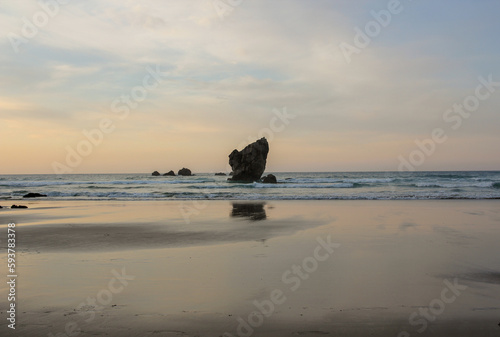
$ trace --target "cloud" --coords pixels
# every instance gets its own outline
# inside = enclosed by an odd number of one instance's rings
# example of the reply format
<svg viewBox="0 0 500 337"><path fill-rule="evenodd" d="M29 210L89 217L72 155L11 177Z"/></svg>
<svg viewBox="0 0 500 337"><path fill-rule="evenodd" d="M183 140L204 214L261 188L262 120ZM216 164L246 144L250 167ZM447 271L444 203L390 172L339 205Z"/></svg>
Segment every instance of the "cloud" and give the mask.
<svg viewBox="0 0 500 337"><path fill-rule="evenodd" d="M208 148L234 147L268 127L273 109L285 107L298 117L274 140L277 148L288 156L277 155L271 164L278 170L377 169L397 169L397 155L411 151L416 138L427 137L434 127L443 127L442 113L456 102L460 102L474 90L478 76L491 74L500 81L500 69L497 64L499 48L495 42L496 21L480 20L481 15L491 16L498 5L491 2L453 4L452 12L448 13L451 2L412 2L348 65L338 46L341 42L353 43L356 26L362 27L371 17L370 10L382 10L387 2L361 1L244 1L222 20L210 1L107 1L92 0L67 4L15 54L6 38L0 44L0 91L0 119L25 123L27 140L31 134L39 140L59 132L66 136L50 144L61 150L79 139L82 130L94 127L104 117L116 118L111 109L112 102L142 83L147 66L159 66L171 73L124 121L116 120L116 130L82 169L112 168L114 161L126 162L131 154L123 145L134 139L133 156L154 142L159 152L164 145L166 155L180 155L170 144L182 139L184 152L200 159ZM453 144L464 144L468 138L488 148L490 153L499 153L488 142L496 137L498 95L494 96L453 135ZM41 8L38 4L10 3L0 13L0 28L20 34L23 16L29 19ZM481 163L500 163L486 158L486 150L479 159L472 148L465 146L457 158L439 151L426 168L445 168L448 161L456 169L470 166L465 157L473 154ZM48 154L48 159L36 168L45 173L59 154L42 141L25 144ZM196 163L208 171L219 165L208 158ZM98 152L115 150L113 157L100 157ZM145 161L154 160L154 154L139 154ZM43 121L43 132L37 129L35 121ZM301 164L291 162L293 157L300 157ZM465 27L475 27L465 35Z"/></svg>

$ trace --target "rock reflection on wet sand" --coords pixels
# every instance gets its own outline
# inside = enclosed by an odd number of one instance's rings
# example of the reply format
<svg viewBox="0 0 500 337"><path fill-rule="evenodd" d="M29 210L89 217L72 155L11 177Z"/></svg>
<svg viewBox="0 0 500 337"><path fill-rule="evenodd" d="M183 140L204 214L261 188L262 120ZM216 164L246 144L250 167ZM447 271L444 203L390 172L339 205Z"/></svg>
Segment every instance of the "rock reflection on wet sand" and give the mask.
<svg viewBox="0 0 500 337"><path fill-rule="evenodd" d="M267 217L267 215L264 207L265 205L264 201L260 203L233 203L232 206L233 206L231 214L232 217L248 218L249 220L256 221L265 220Z"/></svg>

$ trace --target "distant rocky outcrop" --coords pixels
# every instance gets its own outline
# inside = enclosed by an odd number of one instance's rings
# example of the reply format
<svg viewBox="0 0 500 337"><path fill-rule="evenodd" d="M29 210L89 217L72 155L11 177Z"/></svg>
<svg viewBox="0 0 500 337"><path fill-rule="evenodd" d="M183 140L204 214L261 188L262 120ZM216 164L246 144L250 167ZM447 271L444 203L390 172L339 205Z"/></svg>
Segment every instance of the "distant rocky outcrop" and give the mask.
<svg viewBox="0 0 500 337"><path fill-rule="evenodd" d="M37 193L29 193L25 195L24 194L23 198L33 198L42 197L46 197L48 196L43 194Z"/></svg>
<svg viewBox="0 0 500 337"><path fill-rule="evenodd" d="M158 171L154 171L152 174L152 176L160 176L160 173Z"/></svg>
<svg viewBox="0 0 500 337"><path fill-rule="evenodd" d="M181 176L190 176L192 175L191 170L190 170L186 168L182 168L182 169L178 171L178 175Z"/></svg>
<svg viewBox="0 0 500 337"><path fill-rule="evenodd" d="M177 175L173 172L175 171L170 170L170 171L162 175L165 176L175 176Z"/></svg>
<svg viewBox="0 0 500 337"><path fill-rule="evenodd" d="M215 173L215 176L226 176L226 174L222 172L218 172L220 173Z"/></svg>
<svg viewBox="0 0 500 337"><path fill-rule="evenodd" d="M272 174L268 174L268 175L262 178L261 181L263 183L269 183L276 184L277 182L277 178Z"/></svg>
<svg viewBox="0 0 500 337"><path fill-rule="evenodd" d="M22 205L13 205L12 204L11 209L26 209L29 207Z"/></svg>
<svg viewBox="0 0 500 337"><path fill-rule="evenodd" d="M267 157L269 150L269 146L267 141L264 137L245 147L242 151L234 150L232 152L229 156L229 163L233 171L233 176L227 180L235 181L250 182L258 181L261 177L265 169Z"/></svg>

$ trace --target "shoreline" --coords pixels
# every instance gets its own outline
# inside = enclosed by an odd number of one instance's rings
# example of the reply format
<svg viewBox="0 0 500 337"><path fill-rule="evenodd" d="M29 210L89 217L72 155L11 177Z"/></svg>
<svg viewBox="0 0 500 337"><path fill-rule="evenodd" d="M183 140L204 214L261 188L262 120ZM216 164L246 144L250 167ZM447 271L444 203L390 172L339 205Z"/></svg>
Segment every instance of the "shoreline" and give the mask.
<svg viewBox="0 0 500 337"><path fill-rule="evenodd" d="M178 198L174 199L164 198L150 198L144 199L138 198L134 199L126 198L121 199L119 198L108 199L110 198L97 199L79 198L39 198L0 198L1 207L8 209L11 202L19 203L20 202L41 202L45 201L50 202L134 202L241 202L245 203L260 202L278 202L282 201L287 202L320 202L324 201L328 202L347 201L423 201L462 201L500 200L500 197L493 196L491 197L446 197L424 198L405 197L389 198L347 197L349 196L333 196L335 197L303 198L254 198L216 198L212 199L204 197L192 198Z"/></svg>

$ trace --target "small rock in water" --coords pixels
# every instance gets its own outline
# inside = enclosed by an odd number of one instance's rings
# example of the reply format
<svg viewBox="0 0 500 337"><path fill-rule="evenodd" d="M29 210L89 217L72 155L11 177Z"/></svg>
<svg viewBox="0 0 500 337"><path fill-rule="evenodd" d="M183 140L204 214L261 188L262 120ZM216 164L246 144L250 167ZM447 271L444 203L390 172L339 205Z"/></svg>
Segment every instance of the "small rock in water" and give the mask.
<svg viewBox="0 0 500 337"><path fill-rule="evenodd" d="M24 209L28 208L27 206L21 205L13 205L12 204L11 209Z"/></svg>
<svg viewBox="0 0 500 337"><path fill-rule="evenodd" d="M226 176L226 174L222 172L218 172L220 173L215 173L215 176Z"/></svg>
<svg viewBox="0 0 500 337"><path fill-rule="evenodd" d="M160 176L160 173L158 171L154 171L152 174L152 176Z"/></svg>
<svg viewBox="0 0 500 337"><path fill-rule="evenodd" d="M183 176L190 176L192 175L191 170L190 170L186 168L182 168L182 169L178 171L178 175Z"/></svg>
<svg viewBox="0 0 500 337"><path fill-rule="evenodd" d="M176 176L174 172L175 171L170 170L170 171L162 175L165 176Z"/></svg>
<svg viewBox="0 0 500 337"><path fill-rule="evenodd" d="M46 197L48 196L43 194L37 193L29 193L25 195L24 194L23 198L33 198L42 197Z"/></svg>
<svg viewBox="0 0 500 337"><path fill-rule="evenodd" d="M276 184L277 182L277 181L276 177L272 174L268 174L268 175L262 178L261 181L263 183L269 183Z"/></svg>

